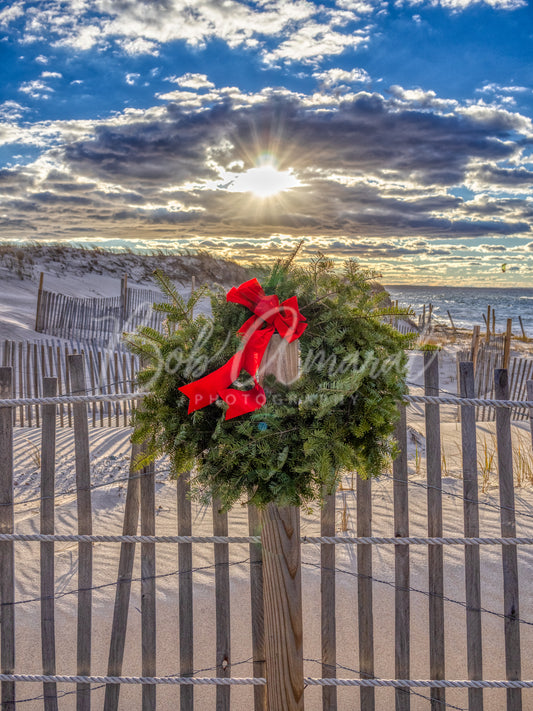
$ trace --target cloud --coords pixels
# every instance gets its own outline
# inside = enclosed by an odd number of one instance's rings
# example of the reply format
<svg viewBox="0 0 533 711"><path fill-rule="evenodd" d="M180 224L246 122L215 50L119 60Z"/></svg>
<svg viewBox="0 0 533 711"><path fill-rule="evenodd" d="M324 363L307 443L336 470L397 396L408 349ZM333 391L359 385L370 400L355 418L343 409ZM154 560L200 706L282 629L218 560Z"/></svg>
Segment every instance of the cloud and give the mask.
<svg viewBox="0 0 533 711"><path fill-rule="evenodd" d="M476 92L481 93L518 93L531 92L531 89L523 86L513 85L500 85L496 83L486 83L480 88L476 89Z"/></svg>
<svg viewBox="0 0 533 711"><path fill-rule="evenodd" d="M137 79L141 78L139 73L127 73L125 77L126 83L131 86L135 86Z"/></svg>
<svg viewBox="0 0 533 711"><path fill-rule="evenodd" d="M332 68L328 70L313 73L313 77L317 79L325 88L330 88L341 84L364 83L370 83L370 76L364 69L356 68L349 71L338 68Z"/></svg>
<svg viewBox="0 0 533 711"><path fill-rule="evenodd" d="M119 39L118 44L127 54L132 56L148 54L154 56L159 56L159 51L157 43L151 40L148 40L142 37L137 37L135 38Z"/></svg>
<svg viewBox="0 0 533 711"><path fill-rule="evenodd" d="M20 0L10 5L9 5L0 11L0 26L6 27L13 22L24 15L24 3Z"/></svg>
<svg viewBox="0 0 533 711"><path fill-rule="evenodd" d="M392 85L388 90L399 102L405 106L410 105L414 105L442 110L454 108L458 106L458 102L454 100L445 100L438 98L435 91L431 90L426 91L420 88L410 89L406 89L398 85Z"/></svg>
<svg viewBox="0 0 533 711"><path fill-rule="evenodd" d="M209 81L206 74L192 73L187 73L179 77L175 76L168 77L167 81L175 83L184 88L197 89L204 89L202 88L210 89L216 86L210 81Z"/></svg>
<svg viewBox="0 0 533 711"><path fill-rule="evenodd" d="M0 104L0 121L5 122L14 122L18 120L22 117L24 112L28 110L28 109L17 102L13 100L7 100Z"/></svg>
<svg viewBox="0 0 533 711"><path fill-rule="evenodd" d="M33 80L24 82L19 86L18 91L28 94L32 99L48 99L54 90L51 87L40 80Z"/></svg>
<svg viewBox="0 0 533 711"><path fill-rule="evenodd" d="M58 79L62 78L62 74L58 72L48 71L43 71L41 74L41 78L58 78Z"/></svg>
<svg viewBox="0 0 533 711"><path fill-rule="evenodd" d="M512 11L527 6L527 0L434 0L424 3L424 0L395 0L395 7L402 7L406 5L411 6L419 6L425 4L432 6L439 6L453 12L459 12L470 8L476 5L488 5L494 9Z"/></svg>
<svg viewBox="0 0 533 711"><path fill-rule="evenodd" d="M364 30L358 30L348 33L342 33L334 29L331 25L311 21L306 23L273 49L266 49L262 51L263 60L268 64L276 64L281 61L296 61L314 65L318 64L326 57L339 55L349 48L354 49L365 43L369 38L368 32Z"/></svg>
<svg viewBox="0 0 533 711"><path fill-rule="evenodd" d="M533 185L533 171L523 167L508 167L485 164L477 166L468 174L467 179L468 185L477 191L482 190L501 190L505 191L510 189L521 190L530 192Z"/></svg>

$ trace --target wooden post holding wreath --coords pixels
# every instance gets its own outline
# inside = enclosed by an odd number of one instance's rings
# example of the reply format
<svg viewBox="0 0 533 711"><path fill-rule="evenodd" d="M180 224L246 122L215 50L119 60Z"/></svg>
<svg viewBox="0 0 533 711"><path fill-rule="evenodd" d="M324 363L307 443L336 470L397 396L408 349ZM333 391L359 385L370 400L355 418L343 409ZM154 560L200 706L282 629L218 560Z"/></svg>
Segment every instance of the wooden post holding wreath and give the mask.
<svg viewBox="0 0 533 711"><path fill-rule="evenodd" d="M263 579L267 696L269 711L304 711L303 639L300 526L300 508L295 506L279 507L271 502L261 513L264 575ZM263 359L265 364L260 370L260 380L270 374L274 375L278 381L290 385L297 380L299 374L298 361L298 343L288 344L278 336L273 336Z"/></svg>
<svg viewBox="0 0 533 711"><path fill-rule="evenodd" d="M169 455L174 476L190 472L191 495L205 505L217 500L225 511L237 503L255 506L261 511L264 564L264 601L269 709L279 711L303 710L303 683L299 506L319 502L335 492L343 473L356 471L363 478L379 474L394 455L393 437L399 402L406 391L406 346L411 345L411 336L398 333L383 317L405 315L406 311L388 306L386 292L376 287L374 273L362 269L351 259L340 269L320 253L301 268L294 263L295 251L287 260L278 262L264 279L251 279L225 294L222 290L210 292L212 316L202 315L196 305L206 292L198 289L186 301L165 275L156 275L169 302L153 306L167 315L164 334L145 326L127 338L133 352L150 359L151 365L139 374L138 381L148 392L134 418L134 441L146 442L146 455L138 465L163 454Z"/></svg>

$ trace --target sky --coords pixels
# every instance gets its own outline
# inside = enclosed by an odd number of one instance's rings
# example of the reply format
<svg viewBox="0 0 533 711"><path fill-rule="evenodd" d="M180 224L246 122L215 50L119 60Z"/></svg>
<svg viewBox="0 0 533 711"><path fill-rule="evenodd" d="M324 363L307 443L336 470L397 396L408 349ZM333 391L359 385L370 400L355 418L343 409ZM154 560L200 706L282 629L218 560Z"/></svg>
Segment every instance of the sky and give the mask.
<svg viewBox="0 0 533 711"><path fill-rule="evenodd" d="M18 0L0 3L0 241L55 241L130 249L201 249L246 261L271 261L303 239L303 259L321 251L339 260L352 257L381 274L384 283L533 286L533 7L525 0L248 0Z"/></svg>

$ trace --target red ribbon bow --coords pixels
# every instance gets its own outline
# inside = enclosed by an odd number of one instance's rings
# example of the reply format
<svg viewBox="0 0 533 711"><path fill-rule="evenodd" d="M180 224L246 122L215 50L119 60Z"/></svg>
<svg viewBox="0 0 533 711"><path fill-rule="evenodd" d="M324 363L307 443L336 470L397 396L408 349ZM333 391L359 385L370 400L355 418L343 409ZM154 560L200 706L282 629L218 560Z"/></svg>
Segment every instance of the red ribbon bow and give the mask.
<svg viewBox="0 0 533 711"><path fill-rule="evenodd" d="M290 343L298 339L307 327L306 320L299 311L296 296L291 297L280 304L277 295L266 296L257 279L252 279L236 287L232 287L227 295L227 301L244 305L255 314L245 322L238 332L243 338L243 347L223 367L197 380L178 389L189 398L189 414L214 402L220 396L229 406L225 416L226 420L251 412L263 406L266 401L265 392L256 378L262 359L272 335L276 332ZM247 392L229 387L239 376L243 369L255 380L255 386Z"/></svg>

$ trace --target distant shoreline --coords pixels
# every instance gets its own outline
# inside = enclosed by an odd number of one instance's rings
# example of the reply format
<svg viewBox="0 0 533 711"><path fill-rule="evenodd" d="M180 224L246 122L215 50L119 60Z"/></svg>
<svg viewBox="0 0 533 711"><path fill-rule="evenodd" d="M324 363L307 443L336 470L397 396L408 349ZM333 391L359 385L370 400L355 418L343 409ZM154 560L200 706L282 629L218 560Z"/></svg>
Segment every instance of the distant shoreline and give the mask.
<svg viewBox="0 0 533 711"><path fill-rule="evenodd" d="M409 284L383 284L385 289L393 289L397 290L408 289L416 289L420 290L429 289L447 289L466 290L470 289L475 290L498 291L525 291L533 293L533 287L513 287L491 286L467 286L443 284Z"/></svg>

